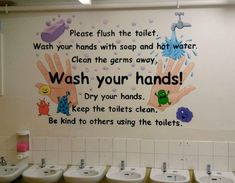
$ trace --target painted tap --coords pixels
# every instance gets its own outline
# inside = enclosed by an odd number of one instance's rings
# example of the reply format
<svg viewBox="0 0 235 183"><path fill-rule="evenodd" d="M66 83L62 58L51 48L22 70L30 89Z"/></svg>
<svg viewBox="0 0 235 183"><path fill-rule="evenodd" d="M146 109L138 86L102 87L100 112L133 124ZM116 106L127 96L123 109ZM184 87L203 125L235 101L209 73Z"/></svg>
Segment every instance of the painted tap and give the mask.
<svg viewBox="0 0 235 183"><path fill-rule="evenodd" d="M123 160L121 160L121 163L120 170L124 170L125 168L125 161Z"/></svg>
<svg viewBox="0 0 235 183"><path fill-rule="evenodd" d="M6 166L7 164L7 162L4 157L1 157L0 160L0 166Z"/></svg>
<svg viewBox="0 0 235 183"><path fill-rule="evenodd" d="M85 161L86 160L82 159L80 161L79 169L81 169L85 168Z"/></svg>
<svg viewBox="0 0 235 183"><path fill-rule="evenodd" d="M177 23L172 23L171 28L172 31L175 31L176 28L181 29L183 29L185 27L189 27L193 26L189 23L185 23L181 20L181 16L185 15L184 14L183 12L176 12L175 15L176 16L180 17L179 18Z"/></svg>
<svg viewBox="0 0 235 183"><path fill-rule="evenodd" d="M207 164L206 170L208 175L211 175L212 174L211 169L211 165L209 164Z"/></svg>
<svg viewBox="0 0 235 183"><path fill-rule="evenodd" d="M165 173L167 172L167 163L165 162L163 162L162 168L162 172Z"/></svg>
<svg viewBox="0 0 235 183"><path fill-rule="evenodd" d="M46 164L46 162L45 158L42 158L41 161L41 165L40 166L41 168L45 168Z"/></svg>

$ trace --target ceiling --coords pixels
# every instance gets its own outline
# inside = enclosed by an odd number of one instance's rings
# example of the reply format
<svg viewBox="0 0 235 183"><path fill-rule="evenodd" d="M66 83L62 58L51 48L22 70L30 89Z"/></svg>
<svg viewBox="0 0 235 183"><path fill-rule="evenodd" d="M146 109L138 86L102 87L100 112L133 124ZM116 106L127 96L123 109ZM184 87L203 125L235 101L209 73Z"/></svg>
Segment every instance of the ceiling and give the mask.
<svg viewBox="0 0 235 183"><path fill-rule="evenodd" d="M2 4L2 5L7 2L11 2L12 4L20 6L27 5L60 5L81 4L78 0L0 0L0 4ZM175 2L177 5L177 0L92 0L92 4L95 5L103 5L122 4L129 4L154 3L165 2L163 3L170 2ZM190 0L178 0L181 2L185 1L185 2ZM192 0L195 1L203 1L201 0ZM210 0L202 0L205 1L212 1ZM223 0L226 1L230 1L228 0Z"/></svg>

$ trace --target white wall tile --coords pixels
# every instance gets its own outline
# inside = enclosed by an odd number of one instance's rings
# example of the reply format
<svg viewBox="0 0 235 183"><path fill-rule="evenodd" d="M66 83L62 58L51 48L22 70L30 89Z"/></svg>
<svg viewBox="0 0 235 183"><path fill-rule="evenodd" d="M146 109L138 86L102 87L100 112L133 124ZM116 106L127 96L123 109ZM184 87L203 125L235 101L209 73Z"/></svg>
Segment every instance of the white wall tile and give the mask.
<svg viewBox="0 0 235 183"><path fill-rule="evenodd" d="M145 153L141 153L141 157L140 164L141 167L154 167L155 162L154 158L154 154Z"/></svg>
<svg viewBox="0 0 235 183"><path fill-rule="evenodd" d="M228 157L218 156L214 156L214 160L213 158L214 162L214 166L213 168L214 170L223 171L228 171Z"/></svg>
<svg viewBox="0 0 235 183"><path fill-rule="evenodd" d="M213 154L213 142L207 141L202 141L198 142L198 153L199 155L212 156Z"/></svg>
<svg viewBox="0 0 235 183"><path fill-rule="evenodd" d="M233 156L235 157L235 142L229 142L229 155L230 157Z"/></svg>
<svg viewBox="0 0 235 183"><path fill-rule="evenodd" d="M68 137L60 137L59 140L59 151L64 152L71 152L71 139Z"/></svg>
<svg viewBox="0 0 235 183"><path fill-rule="evenodd" d="M132 153L130 152L135 153L139 153L140 151L140 139L128 138L127 141L127 152Z"/></svg>
<svg viewBox="0 0 235 183"><path fill-rule="evenodd" d="M113 160L112 156L112 152L100 152L100 165L103 166L112 165L112 160Z"/></svg>
<svg viewBox="0 0 235 183"><path fill-rule="evenodd" d="M154 153L154 141L150 139L142 139L141 142L141 153Z"/></svg>
<svg viewBox="0 0 235 183"><path fill-rule="evenodd" d="M169 141L169 154L182 155L183 153L183 141Z"/></svg>
<svg viewBox="0 0 235 183"><path fill-rule="evenodd" d="M114 138L113 141L113 152L126 152L126 138Z"/></svg>
<svg viewBox="0 0 235 183"><path fill-rule="evenodd" d="M85 161L85 165L86 163L86 156L85 152L84 152L74 151L76 152L72 152L72 165L76 165L76 166L80 165L81 159L84 159Z"/></svg>
<svg viewBox="0 0 235 183"><path fill-rule="evenodd" d="M214 151L214 156L228 156L228 143L226 142L214 142L214 146L213 146L214 148L213 153Z"/></svg>
<svg viewBox="0 0 235 183"><path fill-rule="evenodd" d="M213 156L200 155L199 157L198 155L198 170L206 170L207 165L210 164L213 170Z"/></svg>
<svg viewBox="0 0 235 183"><path fill-rule="evenodd" d="M155 154L155 168L162 168L163 164L163 162L166 162L168 168L169 166L169 158L168 154Z"/></svg>
<svg viewBox="0 0 235 183"><path fill-rule="evenodd" d="M49 151L58 151L59 147L58 142L58 138L56 137L47 137L46 140L46 150Z"/></svg>
<svg viewBox="0 0 235 183"><path fill-rule="evenodd" d="M46 164L53 165L57 165L58 163L58 151L46 151Z"/></svg>
<svg viewBox="0 0 235 183"><path fill-rule="evenodd" d="M194 141L185 141L184 144L184 154L187 155L198 155L198 142Z"/></svg>
<svg viewBox="0 0 235 183"><path fill-rule="evenodd" d="M7 144L7 150L14 151L16 151L16 136L14 135L9 137L8 137L6 142Z"/></svg>
<svg viewBox="0 0 235 183"><path fill-rule="evenodd" d="M169 142L166 140L155 140L155 153L160 154L168 154L169 152Z"/></svg>
<svg viewBox="0 0 235 183"><path fill-rule="evenodd" d="M100 138L100 147L99 148L101 152L112 152L113 150L113 142L112 138Z"/></svg>
<svg viewBox="0 0 235 183"><path fill-rule="evenodd" d="M65 151L60 151L59 154L58 161L60 165L66 165L71 164L71 152Z"/></svg>
<svg viewBox="0 0 235 183"><path fill-rule="evenodd" d="M89 165L94 166L98 166L99 164L99 152L86 152L86 164Z"/></svg>
<svg viewBox="0 0 235 183"><path fill-rule="evenodd" d="M184 158L184 169L188 170L189 169L198 169L198 156L194 155L185 155Z"/></svg>
<svg viewBox="0 0 235 183"><path fill-rule="evenodd" d="M6 151L4 150L7 150L7 136L0 136L0 151L2 150Z"/></svg>
<svg viewBox="0 0 235 183"><path fill-rule="evenodd" d="M126 153L118 152L114 152L113 155L113 166L120 166L122 160L124 160L126 164Z"/></svg>
<svg viewBox="0 0 235 183"><path fill-rule="evenodd" d="M183 169L184 161L183 155L171 155L173 154L169 155L169 165L170 169Z"/></svg>
<svg viewBox="0 0 235 183"><path fill-rule="evenodd" d="M86 138L86 151L93 152L98 152L99 150L99 139L97 138Z"/></svg>
<svg viewBox="0 0 235 183"><path fill-rule="evenodd" d="M71 141L72 151L77 151L84 152L85 150L85 138L75 137L76 138L72 138Z"/></svg>
<svg viewBox="0 0 235 183"><path fill-rule="evenodd" d="M235 171L235 157L229 157L229 171Z"/></svg>
<svg viewBox="0 0 235 183"><path fill-rule="evenodd" d="M45 159L46 158L46 154L45 151L33 151L33 163L36 164L41 164L41 159L44 158Z"/></svg>
<svg viewBox="0 0 235 183"><path fill-rule="evenodd" d="M46 148L45 137L35 137L31 140L33 140L32 149L32 150L36 151L34 150L39 151L44 151Z"/></svg>
<svg viewBox="0 0 235 183"><path fill-rule="evenodd" d="M6 156L7 161L11 162L9 163L14 163L14 164L18 163L19 160L17 158L17 152L15 151L9 150L11 151L7 151L7 158Z"/></svg>
<svg viewBox="0 0 235 183"><path fill-rule="evenodd" d="M140 167L140 153L127 153L127 161L126 166L131 167Z"/></svg>

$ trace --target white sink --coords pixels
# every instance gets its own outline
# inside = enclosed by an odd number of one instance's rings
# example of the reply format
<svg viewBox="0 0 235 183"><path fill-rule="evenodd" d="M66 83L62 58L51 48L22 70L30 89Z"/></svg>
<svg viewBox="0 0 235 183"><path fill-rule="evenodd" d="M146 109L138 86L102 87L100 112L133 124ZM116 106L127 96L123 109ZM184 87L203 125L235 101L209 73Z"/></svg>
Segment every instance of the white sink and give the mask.
<svg viewBox="0 0 235 183"><path fill-rule="evenodd" d="M139 168L125 167L125 169L124 170L120 170L120 167L111 167L108 172L106 176L107 179L109 183L143 183L144 181L146 170L145 168Z"/></svg>
<svg viewBox="0 0 235 183"><path fill-rule="evenodd" d="M152 183L189 183L190 181L190 176L188 171L186 170L178 170L168 169L164 174L161 169L152 169L150 174L150 178Z"/></svg>
<svg viewBox="0 0 235 183"><path fill-rule="evenodd" d="M0 166L0 182L3 183L9 183L13 181L19 177L20 177L22 173L28 166L26 163L25 164L9 165L4 166Z"/></svg>
<svg viewBox="0 0 235 183"><path fill-rule="evenodd" d="M34 165L30 167L30 168L23 172L23 177L25 181L25 182L30 183L56 183L61 177L63 173L66 168L66 166L49 165L42 168L38 165Z"/></svg>
<svg viewBox="0 0 235 183"><path fill-rule="evenodd" d="M211 172L211 175L208 175L206 172L206 170L202 171L194 171L196 181L199 183L235 183L235 177L233 173L231 172L214 171Z"/></svg>
<svg viewBox="0 0 235 183"><path fill-rule="evenodd" d="M76 182L83 183L97 183L101 181L105 175L105 173L106 167L102 166L86 166L80 170L78 166L71 166L64 174L64 178L67 183L78 183Z"/></svg>

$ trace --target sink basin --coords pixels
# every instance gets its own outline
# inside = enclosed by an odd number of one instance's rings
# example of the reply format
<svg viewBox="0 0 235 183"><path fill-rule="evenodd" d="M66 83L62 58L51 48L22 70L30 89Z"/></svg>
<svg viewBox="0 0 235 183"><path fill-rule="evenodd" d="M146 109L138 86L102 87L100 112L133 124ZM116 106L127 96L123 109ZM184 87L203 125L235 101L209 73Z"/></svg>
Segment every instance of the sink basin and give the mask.
<svg viewBox="0 0 235 183"><path fill-rule="evenodd" d="M0 182L3 183L9 183L13 181L19 177L22 173L28 166L27 164L17 164L19 165L14 165L0 166Z"/></svg>
<svg viewBox="0 0 235 183"><path fill-rule="evenodd" d="M168 169L167 172L163 173L161 169L152 169L150 174L150 178L152 183L189 183L190 181L190 176L188 171L186 170L178 170Z"/></svg>
<svg viewBox="0 0 235 183"><path fill-rule="evenodd" d="M207 171L196 171L194 172L196 180L199 183L235 183L235 178L233 173L231 172L214 171L211 172L211 175L209 175L205 172Z"/></svg>
<svg viewBox="0 0 235 183"><path fill-rule="evenodd" d="M97 183L101 181L105 175L105 173L106 167L102 166L85 166L85 168L81 169L80 170L78 166L71 166L64 174L64 178L67 183L75 183L79 182L80 183Z"/></svg>
<svg viewBox="0 0 235 183"><path fill-rule="evenodd" d="M120 167L111 167L108 172L106 176L107 179L109 183L143 183L144 181L146 170L145 168L139 168L125 167L125 169L124 170L120 170Z"/></svg>
<svg viewBox="0 0 235 183"><path fill-rule="evenodd" d="M49 165L43 168L42 168L38 165L33 165L23 173L23 177L25 181L25 182L30 183L56 183L61 177L63 173L66 168L66 166L59 166Z"/></svg>

